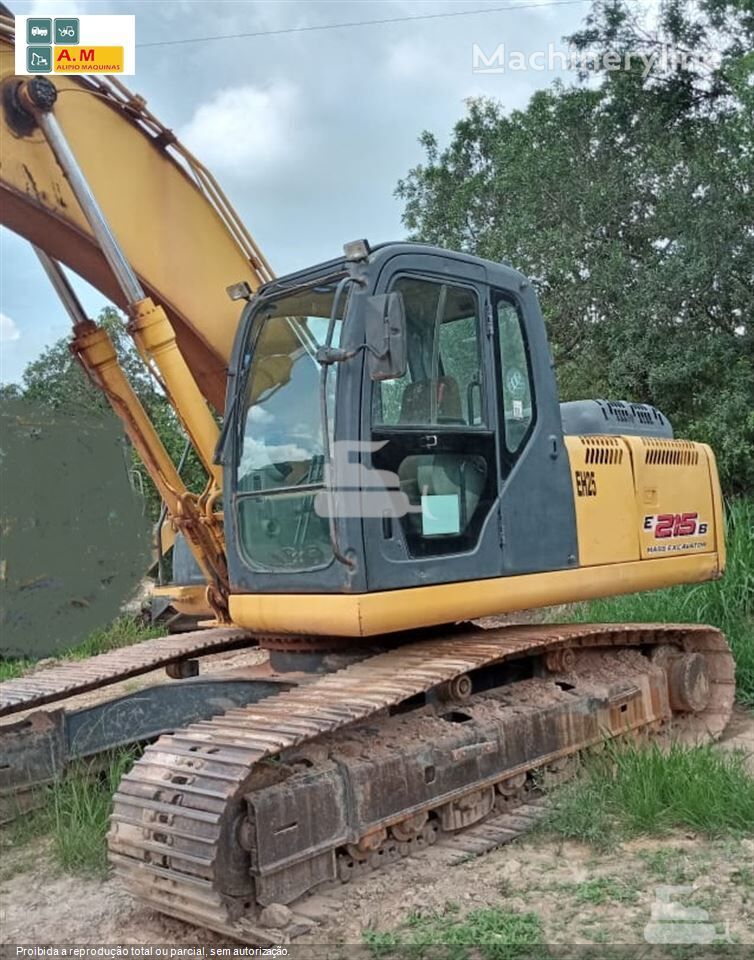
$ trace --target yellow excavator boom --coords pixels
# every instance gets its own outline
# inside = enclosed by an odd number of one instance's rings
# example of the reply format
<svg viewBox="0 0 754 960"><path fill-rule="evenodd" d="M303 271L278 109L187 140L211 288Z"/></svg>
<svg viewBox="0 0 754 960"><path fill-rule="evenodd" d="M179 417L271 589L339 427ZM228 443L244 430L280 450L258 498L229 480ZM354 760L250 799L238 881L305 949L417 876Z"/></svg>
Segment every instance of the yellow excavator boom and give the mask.
<svg viewBox="0 0 754 960"><path fill-rule="evenodd" d="M218 411L223 410L226 370L238 321L239 307L225 294L228 286L245 280L253 291L272 276L271 268L212 176L148 110L145 101L113 78L54 77L58 97L54 113L122 249L149 297L164 308L181 352L205 399ZM3 224L91 283L122 310L129 306L42 131L24 134L22 119L14 130L8 109L4 110L0 201ZM5 105L24 78L14 76L13 21L0 16L0 84Z"/></svg>
<svg viewBox="0 0 754 960"><path fill-rule="evenodd" d="M0 222L33 244L73 320L73 349L89 375L105 392L168 507L169 528L160 535L161 546L170 545L174 529L181 529L216 600L228 590L221 520L214 507L222 491L222 469L212 462L218 429L210 409L223 410L227 367L238 320L238 307L225 293L228 286L242 282L254 291L273 276L270 266L212 175L147 108L146 101L114 78L55 77L54 103L41 110L28 93L28 79L14 75L14 19L0 11L0 94L2 98L2 163L0 167ZM144 361L159 380L211 479L201 498L187 491L110 348L105 359L99 344L107 342L107 334L86 318L58 265L67 265L129 314L128 329ZM102 229L113 236L124 270L119 270L102 239ZM189 587L192 608L205 588ZM227 604L211 603L221 617Z"/></svg>

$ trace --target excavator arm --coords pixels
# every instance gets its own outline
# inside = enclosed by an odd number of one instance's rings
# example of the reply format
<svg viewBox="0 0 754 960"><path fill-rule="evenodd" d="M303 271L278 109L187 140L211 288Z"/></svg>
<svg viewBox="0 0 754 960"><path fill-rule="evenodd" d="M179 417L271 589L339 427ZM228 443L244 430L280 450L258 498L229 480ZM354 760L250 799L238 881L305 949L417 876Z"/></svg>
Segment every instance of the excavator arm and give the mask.
<svg viewBox="0 0 754 960"><path fill-rule="evenodd" d="M225 295L227 286L241 281L253 291L273 276L267 262L213 177L147 109L145 101L113 78L23 78L14 75L14 19L0 10L0 91L3 131L0 176L2 223L31 242L73 322L72 349L94 383L104 391L166 504L172 530L181 529L210 589L209 602L221 620L227 620L227 576L221 518L214 510L222 490L222 470L212 462L217 430L211 411L223 409L227 365L237 324L238 307ZM156 375L211 478L201 498L188 492L124 373L106 332L86 318L59 265L64 263L126 311L130 319L128 329L149 369Z"/></svg>
<svg viewBox="0 0 754 960"><path fill-rule="evenodd" d="M54 77L58 95L54 112L86 179L98 201L123 252L141 282L147 295L164 308L181 353L204 397L217 412L223 409L227 366L238 321L238 307L226 295L226 287L245 280L253 291L273 276L269 266L212 176L148 110L145 101L113 78ZM3 137L0 195L3 224L84 278L124 310L129 306L81 208L44 135L19 108L18 91L25 79L14 75L13 18L0 15L0 85Z"/></svg>

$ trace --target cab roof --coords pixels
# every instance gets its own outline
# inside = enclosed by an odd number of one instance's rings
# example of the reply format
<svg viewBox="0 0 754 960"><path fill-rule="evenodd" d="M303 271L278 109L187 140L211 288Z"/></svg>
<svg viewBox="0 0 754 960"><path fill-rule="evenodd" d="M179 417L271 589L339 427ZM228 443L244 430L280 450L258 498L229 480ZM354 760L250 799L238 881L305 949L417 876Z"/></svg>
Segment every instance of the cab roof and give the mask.
<svg viewBox="0 0 754 960"><path fill-rule="evenodd" d="M467 264L474 264L485 269L489 281L511 288L527 282L527 278L508 263L492 261L463 252L453 251L427 244L405 240L380 243L371 248L366 262L371 269L378 268L390 259L399 255L422 255L438 257ZM345 271L349 262L342 256L277 278L259 288L256 295L265 296L280 292L332 276L334 278Z"/></svg>

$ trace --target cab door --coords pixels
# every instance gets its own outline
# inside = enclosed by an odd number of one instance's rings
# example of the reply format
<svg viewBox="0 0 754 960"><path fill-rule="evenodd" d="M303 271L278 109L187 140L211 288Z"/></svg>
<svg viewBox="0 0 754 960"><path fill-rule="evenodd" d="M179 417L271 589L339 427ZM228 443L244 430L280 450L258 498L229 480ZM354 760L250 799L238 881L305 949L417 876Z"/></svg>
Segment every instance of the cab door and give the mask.
<svg viewBox="0 0 754 960"><path fill-rule="evenodd" d="M499 474L494 360L488 342L490 335L486 322L489 308L485 271L480 265L459 260L449 263L438 256L395 257L380 277L378 292L401 292L406 311L407 369L403 378L366 384L363 435L371 440L371 468L391 478L404 509L364 519L368 590L492 577L502 569L499 529Z"/></svg>
<svg viewBox="0 0 754 960"><path fill-rule="evenodd" d="M406 311L407 371L401 379L366 383L362 406L362 437L371 440L368 466L391 479L400 509L364 519L365 564L369 591L482 579L566 568L578 563L573 495L550 353L536 296L511 269L460 257L418 254L393 257L381 271L376 292L400 291Z"/></svg>

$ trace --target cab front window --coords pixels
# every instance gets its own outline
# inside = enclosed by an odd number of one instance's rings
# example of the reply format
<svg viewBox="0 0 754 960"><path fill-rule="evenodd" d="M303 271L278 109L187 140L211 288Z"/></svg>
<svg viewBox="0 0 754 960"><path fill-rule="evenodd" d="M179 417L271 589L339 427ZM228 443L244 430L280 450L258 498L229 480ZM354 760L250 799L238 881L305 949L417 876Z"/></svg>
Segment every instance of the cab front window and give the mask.
<svg viewBox="0 0 754 960"><path fill-rule="evenodd" d="M308 569L329 564L332 555L327 518L318 516L314 508L315 495L323 487L325 454L321 417L320 388L321 367L316 358L317 348L325 343L338 282L334 280L263 301L253 318L250 344L251 356L245 394L245 405L236 479L238 525L241 548L252 566L266 571ZM346 303L345 295L340 300L332 343L338 345ZM337 371L330 368L328 375L328 409L332 414Z"/></svg>

